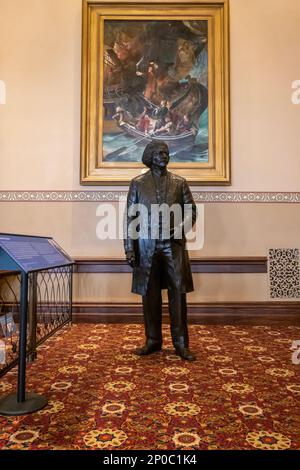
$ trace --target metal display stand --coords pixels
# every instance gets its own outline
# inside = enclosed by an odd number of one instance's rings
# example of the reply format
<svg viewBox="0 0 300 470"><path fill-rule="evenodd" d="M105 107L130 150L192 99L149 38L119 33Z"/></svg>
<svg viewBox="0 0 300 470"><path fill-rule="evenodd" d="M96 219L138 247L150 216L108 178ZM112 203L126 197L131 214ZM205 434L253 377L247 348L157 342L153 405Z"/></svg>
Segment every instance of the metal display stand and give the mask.
<svg viewBox="0 0 300 470"><path fill-rule="evenodd" d="M70 283L69 287L70 303L70 319L72 308L72 269L73 261L59 246L51 237L37 237L22 235L0 234L0 269L3 270L17 271L21 273L20 304L19 338L18 381L17 393L11 394L0 400L0 415L9 415L14 416L32 413L45 407L48 402L46 397L37 394L33 392L26 392L26 364L27 360L32 361L36 358L36 350L37 340L36 336L37 328L37 296L38 286L37 277L40 272L47 273L47 269L50 273L55 269L69 267L70 271ZM29 325L30 339L28 344L27 337L28 311L28 297L30 297L29 310ZM29 288L29 274L31 277L30 290Z"/></svg>

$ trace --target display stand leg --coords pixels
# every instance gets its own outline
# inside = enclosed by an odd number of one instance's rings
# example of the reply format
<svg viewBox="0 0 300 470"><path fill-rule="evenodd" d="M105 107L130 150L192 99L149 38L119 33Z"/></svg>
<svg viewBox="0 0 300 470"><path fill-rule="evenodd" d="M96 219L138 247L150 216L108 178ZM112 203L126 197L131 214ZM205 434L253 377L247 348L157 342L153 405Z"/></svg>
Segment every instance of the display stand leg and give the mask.
<svg viewBox="0 0 300 470"><path fill-rule="evenodd" d="M27 363L33 362L37 357L36 345L37 339L37 273L33 272L30 277L32 282L29 282L29 307L28 316L29 338L29 347L30 353L27 357Z"/></svg>
<svg viewBox="0 0 300 470"><path fill-rule="evenodd" d="M9 395L0 401L0 415L7 415L14 416L32 413L41 409L47 405L47 400L45 397L32 393L26 393L26 361L27 339L27 322L28 300L28 274L22 271L21 280L20 316L19 348L18 386L17 393Z"/></svg>

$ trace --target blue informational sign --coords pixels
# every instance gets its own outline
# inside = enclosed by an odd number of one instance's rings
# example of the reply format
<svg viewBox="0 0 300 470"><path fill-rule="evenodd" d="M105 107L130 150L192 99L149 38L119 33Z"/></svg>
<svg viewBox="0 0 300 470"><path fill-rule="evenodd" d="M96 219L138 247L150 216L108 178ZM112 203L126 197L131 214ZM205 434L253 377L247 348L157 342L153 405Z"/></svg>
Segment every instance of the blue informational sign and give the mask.
<svg viewBox="0 0 300 470"><path fill-rule="evenodd" d="M1 253L2 249L12 260L14 260L21 270L28 272L39 270L52 268L60 266L73 264L73 261L52 238L30 236L22 235L0 234L0 270L1 268Z"/></svg>

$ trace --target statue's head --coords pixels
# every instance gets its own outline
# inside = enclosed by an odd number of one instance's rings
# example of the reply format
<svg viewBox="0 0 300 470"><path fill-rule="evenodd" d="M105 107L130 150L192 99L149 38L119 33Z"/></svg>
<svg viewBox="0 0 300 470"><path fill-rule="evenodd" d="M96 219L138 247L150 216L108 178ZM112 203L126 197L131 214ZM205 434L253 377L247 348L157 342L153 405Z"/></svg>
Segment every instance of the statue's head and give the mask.
<svg viewBox="0 0 300 470"><path fill-rule="evenodd" d="M145 147L142 158L142 162L148 167L150 168L154 166L163 169L168 165L170 157L169 156L169 151L168 146L164 141L153 140Z"/></svg>

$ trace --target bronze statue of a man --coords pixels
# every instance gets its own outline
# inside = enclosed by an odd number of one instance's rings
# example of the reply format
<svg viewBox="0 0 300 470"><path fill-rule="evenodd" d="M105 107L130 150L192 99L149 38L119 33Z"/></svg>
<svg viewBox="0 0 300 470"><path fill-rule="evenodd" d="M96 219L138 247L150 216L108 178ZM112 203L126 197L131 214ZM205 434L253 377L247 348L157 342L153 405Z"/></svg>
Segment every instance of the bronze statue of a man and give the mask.
<svg viewBox="0 0 300 470"><path fill-rule="evenodd" d="M127 198L126 226L124 244L127 262L133 267L132 292L142 295L146 342L144 346L134 351L138 356L147 355L162 349L162 302L161 289L168 288L168 295L172 340L176 352L182 359L191 361L195 360L195 356L189 349L189 341L187 323L186 293L193 291L193 283L188 255L185 245L186 241L185 234L187 226L192 227L196 220L197 209L189 187L185 179L166 170L169 162L169 149L165 142L152 140L146 147L143 154L142 161L150 169L145 173L134 178L131 182ZM164 211L154 212L158 207L170 209L167 213L167 218ZM174 218L173 207L178 211Z"/></svg>

